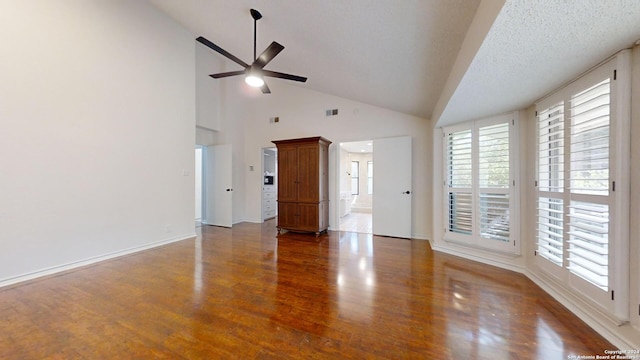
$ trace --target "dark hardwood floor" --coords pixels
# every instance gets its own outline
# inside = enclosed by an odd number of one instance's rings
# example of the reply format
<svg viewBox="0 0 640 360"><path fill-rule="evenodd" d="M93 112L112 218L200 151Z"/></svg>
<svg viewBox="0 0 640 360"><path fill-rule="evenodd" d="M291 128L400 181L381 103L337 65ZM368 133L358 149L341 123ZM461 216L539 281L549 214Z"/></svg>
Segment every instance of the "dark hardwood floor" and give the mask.
<svg viewBox="0 0 640 360"><path fill-rule="evenodd" d="M600 355L614 347L522 275L431 251L428 242L379 237L364 234L331 232L320 236L287 233L276 237L274 221L263 224L239 224L230 229L203 226L199 239L180 242L0 290L0 359L230 359L300 359L323 358L350 359L377 358L402 359L566 359L571 355Z"/></svg>

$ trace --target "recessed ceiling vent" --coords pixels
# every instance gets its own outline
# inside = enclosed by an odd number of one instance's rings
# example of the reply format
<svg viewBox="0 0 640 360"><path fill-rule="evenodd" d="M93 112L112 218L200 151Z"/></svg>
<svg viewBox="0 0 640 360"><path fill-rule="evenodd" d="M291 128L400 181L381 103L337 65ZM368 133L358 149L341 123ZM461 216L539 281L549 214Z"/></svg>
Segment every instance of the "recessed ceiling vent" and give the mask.
<svg viewBox="0 0 640 360"><path fill-rule="evenodd" d="M326 110L326 114L327 118L329 116L333 116L338 115L338 109L330 109Z"/></svg>

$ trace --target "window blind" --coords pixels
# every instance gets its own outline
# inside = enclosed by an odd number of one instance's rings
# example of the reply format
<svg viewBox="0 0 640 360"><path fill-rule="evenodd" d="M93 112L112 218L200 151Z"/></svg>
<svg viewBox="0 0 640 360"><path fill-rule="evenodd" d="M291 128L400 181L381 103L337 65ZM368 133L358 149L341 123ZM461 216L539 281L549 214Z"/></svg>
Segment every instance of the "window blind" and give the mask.
<svg viewBox="0 0 640 360"><path fill-rule="evenodd" d="M605 80L572 96L571 101L570 187L571 201L569 208L569 246L568 253L569 271L606 291L608 287L609 209L608 205L609 185L610 79ZM575 200L579 197L580 201Z"/></svg>
<svg viewBox="0 0 640 360"><path fill-rule="evenodd" d="M473 177L472 160L472 131L469 129L450 133L447 140L447 172L449 192L448 195L448 227L449 231L463 234L471 234L473 229L473 200L471 190Z"/></svg>
<svg viewBox="0 0 640 360"><path fill-rule="evenodd" d="M564 177L564 154L564 139L565 135L564 118L564 101L560 101L539 112L537 128L538 134L538 191L545 194L539 196L537 202L537 254L558 266L563 267L564 235L564 209L563 205Z"/></svg>
<svg viewBox="0 0 640 360"><path fill-rule="evenodd" d="M510 241L509 194L484 193L480 193L480 226L481 236L485 238L508 242Z"/></svg>
<svg viewBox="0 0 640 360"><path fill-rule="evenodd" d="M608 205L572 201L570 208L569 253L569 270L575 274L594 284L607 292L608 286L608 230L609 216Z"/></svg>
<svg viewBox="0 0 640 360"><path fill-rule="evenodd" d="M480 193L479 200L479 212L480 234L484 238L506 242L510 242L510 228L509 209L510 205L508 188L511 182L509 163L509 131L510 123L506 122L482 127L478 130L479 182Z"/></svg>
<svg viewBox="0 0 640 360"><path fill-rule="evenodd" d="M473 211L472 212L473 207L472 194L470 193L451 192L449 195L449 231L464 234L471 234L473 227L472 221Z"/></svg>
<svg viewBox="0 0 640 360"><path fill-rule="evenodd" d="M571 102L571 160L570 183L571 192L575 193L599 195L608 195L609 187L609 136L610 92L610 79L606 80L573 96Z"/></svg>
<svg viewBox="0 0 640 360"><path fill-rule="evenodd" d="M559 192L563 192L564 182L564 101L558 103L538 113L538 185L540 191Z"/></svg>
<svg viewBox="0 0 640 360"><path fill-rule="evenodd" d="M448 176L448 183L450 188L471 188L472 184L472 147L471 130L465 130L449 134L447 150Z"/></svg>
<svg viewBox="0 0 640 360"><path fill-rule="evenodd" d="M539 197L537 203L537 254L559 266L563 266L563 248L564 226L563 216L564 212L563 207L563 199L559 199L546 197Z"/></svg>
<svg viewBox="0 0 640 360"><path fill-rule="evenodd" d="M508 188L510 185L509 160L509 123L503 123L484 127L479 128L479 147L478 151L479 159L479 186L482 188Z"/></svg>

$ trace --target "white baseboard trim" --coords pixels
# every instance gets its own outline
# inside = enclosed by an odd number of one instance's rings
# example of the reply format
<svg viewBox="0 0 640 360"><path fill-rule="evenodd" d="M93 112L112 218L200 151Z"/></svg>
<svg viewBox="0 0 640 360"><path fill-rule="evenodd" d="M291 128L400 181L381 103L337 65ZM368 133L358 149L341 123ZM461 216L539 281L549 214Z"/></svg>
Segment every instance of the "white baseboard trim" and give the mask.
<svg viewBox="0 0 640 360"><path fill-rule="evenodd" d="M72 262L51 267L25 274L3 279L0 279L0 288L43 277L85 266L115 258L150 249L161 246L180 241L195 238L197 235L193 233L171 238L127 249Z"/></svg>
<svg viewBox="0 0 640 360"><path fill-rule="evenodd" d="M524 274L532 281L577 316L583 321L620 350L640 349L640 333L628 323L617 325L613 319L594 307L583 301L574 295L566 291L560 286L555 286L552 282L533 272L527 270Z"/></svg>
<svg viewBox="0 0 640 360"><path fill-rule="evenodd" d="M256 223L262 223L265 221L261 219L245 219L234 223L234 225L241 222Z"/></svg>
<svg viewBox="0 0 640 360"><path fill-rule="evenodd" d="M411 238L414 239L421 240L425 240L429 241L429 237L427 235L421 234L413 234Z"/></svg>
<svg viewBox="0 0 640 360"><path fill-rule="evenodd" d="M483 256L482 251L477 249L473 250L477 252L472 254L468 252L441 246L438 245L433 242L430 242L432 250L456 256L464 258L470 260L494 266L519 273L524 273L525 269L521 266L508 262L509 259L513 259L513 257L511 256L506 257L504 262L494 257L497 254L489 254L493 257Z"/></svg>

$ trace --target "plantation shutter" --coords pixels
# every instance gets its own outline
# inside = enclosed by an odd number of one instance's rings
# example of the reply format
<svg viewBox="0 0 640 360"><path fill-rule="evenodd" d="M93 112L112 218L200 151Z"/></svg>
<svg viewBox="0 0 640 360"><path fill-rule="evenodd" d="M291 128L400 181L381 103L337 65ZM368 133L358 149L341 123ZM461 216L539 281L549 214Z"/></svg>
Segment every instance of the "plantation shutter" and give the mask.
<svg viewBox="0 0 640 360"><path fill-rule="evenodd" d="M478 132L479 140L478 150L479 162L479 210L480 234L484 238L506 242L510 241L509 187L511 182L509 162L509 129L510 123L502 123L494 125L480 127Z"/></svg>
<svg viewBox="0 0 640 360"><path fill-rule="evenodd" d="M539 101L536 105L537 114L537 201L536 256L533 261L542 271L551 276L563 287L622 322L629 319L629 254L630 153L631 97L631 51L624 50L606 62Z"/></svg>
<svg viewBox="0 0 640 360"><path fill-rule="evenodd" d="M605 80L587 89L572 96L571 101L570 187L569 224L569 270L574 274L586 280L604 290L608 290L609 206L610 107L610 78Z"/></svg>
<svg viewBox="0 0 640 360"><path fill-rule="evenodd" d="M447 137L447 178L449 191L448 192L448 231L464 234L471 234L473 229L473 210L472 187L473 183L472 154L472 131L469 129L451 133Z"/></svg>
<svg viewBox="0 0 640 360"><path fill-rule="evenodd" d="M564 101L561 101L539 112L537 129L538 133L538 188L539 194L537 202L537 254L558 266L563 266L564 210L563 192L564 188L564 155L564 139L565 135L564 118Z"/></svg>

